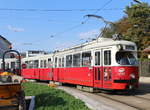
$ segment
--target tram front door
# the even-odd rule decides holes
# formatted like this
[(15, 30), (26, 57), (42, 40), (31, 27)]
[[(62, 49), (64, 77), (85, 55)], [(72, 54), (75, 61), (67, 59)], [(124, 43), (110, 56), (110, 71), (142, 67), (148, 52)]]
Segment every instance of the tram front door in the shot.
[(102, 55), (101, 54), (101, 50), (96, 50), (94, 53), (95, 58), (94, 56), (95, 59), (94, 62), (95, 67), (94, 65), (94, 87), (98, 88), (102, 88), (103, 86), (103, 73), (102, 75), (103, 71), (102, 64), (101, 63)]

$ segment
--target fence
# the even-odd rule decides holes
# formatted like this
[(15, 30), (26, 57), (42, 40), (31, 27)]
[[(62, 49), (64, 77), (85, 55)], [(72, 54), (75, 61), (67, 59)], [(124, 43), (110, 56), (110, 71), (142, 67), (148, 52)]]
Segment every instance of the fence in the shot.
[(139, 61), (139, 70), (140, 76), (149, 77), (150, 77), (150, 60), (145, 60), (143, 61)]

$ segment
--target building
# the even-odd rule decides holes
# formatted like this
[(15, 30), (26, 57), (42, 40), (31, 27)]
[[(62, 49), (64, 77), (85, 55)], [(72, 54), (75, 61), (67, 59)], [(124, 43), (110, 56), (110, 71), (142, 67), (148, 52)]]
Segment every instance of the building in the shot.
[[(4, 52), (11, 49), (12, 45), (7, 39), (0, 35), (0, 58), (2, 58)], [(6, 57), (9, 57), (9, 55), (6, 55)]]
[(148, 53), (148, 57), (150, 60), (150, 46), (149, 46), (143, 50), (143, 52)]

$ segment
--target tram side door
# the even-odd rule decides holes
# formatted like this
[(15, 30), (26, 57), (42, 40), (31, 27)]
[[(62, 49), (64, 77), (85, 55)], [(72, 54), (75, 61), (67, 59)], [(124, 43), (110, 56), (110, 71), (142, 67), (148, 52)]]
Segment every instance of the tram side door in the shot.
[(108, 49), (103, 49), (102, 52), (102, 67), (103, 81), (103, 88), (104, 88), (108, 89), (112, 87), (112, 65), (111, 67), (112, 63), (112, 49), (110, 48), (106, 48)]
[(101, 88), (103, 87), (103, 75), (102, 72), (103, 74), (102, 62), (101, 64), (102, 60), (101, 61), (102, 57), (102, 51), (100, 50), (95, 50), (94, 53), (94, 87)]

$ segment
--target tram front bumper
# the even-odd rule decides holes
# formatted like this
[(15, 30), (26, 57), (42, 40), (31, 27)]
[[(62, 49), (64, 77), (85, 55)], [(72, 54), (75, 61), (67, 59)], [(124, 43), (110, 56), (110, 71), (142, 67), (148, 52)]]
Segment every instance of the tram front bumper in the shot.
[(131, 83), (129, 84), (137, 83), (139, 81), (136, 79), (132, 79), (128, 80), (114, 80), (114, 83)]
[(125, 90), (125, 89), (129, 90), (138, 88), (139, 86), (138, 79), (132, 79), (128, 80), (114, 80), (114, 88), (117, 89)]

